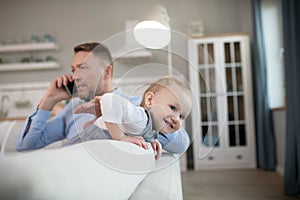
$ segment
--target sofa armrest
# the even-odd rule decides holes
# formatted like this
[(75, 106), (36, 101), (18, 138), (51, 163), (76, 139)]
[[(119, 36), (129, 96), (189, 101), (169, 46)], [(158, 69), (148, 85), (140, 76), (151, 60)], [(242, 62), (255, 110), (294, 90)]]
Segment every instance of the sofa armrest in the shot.
[(49, 199), (64, 200), (73, 199), (129, 199), (133, 200), (138, 199), (163, 199), (182, 200), (182, 193), (180, 167), (178, 157), (171, 154), (164, 153), (159, 160), (155, 161), (153, 150), (145, 150), (131, 143), (111, 140), (93, 140), (59, 149), (44, 149), (31, 152), (21, 153), (8, 153), (0, 158), (0, 199), (9, 199), (13, 200), (22, 199)]
[(148, 174), (145, 178), (139, 185), (131, 196), (129, 200), (139, 200), (141, 199), (146, 200), (150, 200), (154, 199), (159, 200), (159, 199), (168, 200), (183, 200), (182, 186), (181, 173), (180, 167), (179, 156), (167, 153), (163, 153), (161, 159), (156, 162), (156, 170)]

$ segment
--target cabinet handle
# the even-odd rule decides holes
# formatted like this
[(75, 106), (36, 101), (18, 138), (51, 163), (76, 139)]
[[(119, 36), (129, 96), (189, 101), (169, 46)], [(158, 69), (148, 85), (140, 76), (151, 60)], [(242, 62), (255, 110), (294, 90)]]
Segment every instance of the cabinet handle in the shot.
[(31, 106), (31, 102), (28, 100), (17, 100), (19, 101), (15, 101), (15, 106), (18, 108), (26, 108)]
[(214, 160), (214, 157), (213, 156), (209, 156), (208, 159), (209, 160)]
[(242, 155), (238, 155), (235, 157), (239, 160), (240, 160), (244, 157)]

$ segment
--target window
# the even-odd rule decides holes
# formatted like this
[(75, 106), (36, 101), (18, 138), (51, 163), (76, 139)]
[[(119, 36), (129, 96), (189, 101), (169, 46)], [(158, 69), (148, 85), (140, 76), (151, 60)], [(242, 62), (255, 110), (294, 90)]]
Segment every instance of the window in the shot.
[(285, 106), (285, 95), (284, 74), (283, 43), (281, 12), (281, 5), (279, 0), (262, 0), (262, 17), (264, 29), (264, 36), (266, 52), (267, 68), (268, 89), (269, 101), (270, 108), (279, 108)]

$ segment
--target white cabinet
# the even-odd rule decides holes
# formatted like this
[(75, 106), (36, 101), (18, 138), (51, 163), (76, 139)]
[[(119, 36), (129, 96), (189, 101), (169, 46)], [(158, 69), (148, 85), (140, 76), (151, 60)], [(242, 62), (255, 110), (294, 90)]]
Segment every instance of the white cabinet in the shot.
[(256, 166), (255, 144), (254, 109), (253, 104), (251, 75), (250, 50), (249, 38), (247, 34), (237, 34), (233, 35), (208, 36), (188, 40), (189, 73), (191, 88), (196, 100), (194, 106), (192, 113), (192, 125), (194, 140), (193, 144), (194, 162), (195, 169), (213, 169), (236, 168), (251, 168)]
[(6, 118), (25, 118), (35, 110), (39, 102), (46, 92), (49, 84), (49, 82), (31, 82), (33, 83), (28, 83), (0, 84), (0, 121)]
[[(33, 56), (31, 55), (34, 53), (53, 51), (58, 49), (58, 47), (55, 43), (51, 42), (45, 42), (43, 43), (30, 43), (16, 44), (0, 45), (0, 57), (3, 59), (10, 56), (17, 57), (26, 55), (28, 59), (29, 58)], [(58, 68), (60, 67), (59, 63), (53, 60), (54, 59), (48, 59), (50, 60), (42, 61), (37, 61), (19, 62), (21, 61), (15, 62), (11, 62), (7, 63), (5, 62), (0, 64), (0, 71), (15, 71), (20, 70), (18, 71), (27, 70), (31, 70), (52, 69)]]

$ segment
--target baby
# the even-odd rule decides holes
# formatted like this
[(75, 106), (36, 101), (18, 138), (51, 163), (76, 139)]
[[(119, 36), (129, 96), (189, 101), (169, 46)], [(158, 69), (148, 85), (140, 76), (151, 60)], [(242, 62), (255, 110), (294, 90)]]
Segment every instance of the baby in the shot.
[(130, 142), (138, 145), (146, 149), (148, 148), (147, 142), (151, 143), (153, 149), (156, 153), (156, 159), (158, 159), (162, 152), (162, 147), (157, 138), (158, 133), (167, 134), (178, 130), (182, 126), (183, 122), (190, 113), (192, 106), (192, 99), (191, 94), (187, 87), (184, 84), (173, 77), (168, 76), (159, 79), (151, 84), (146, 90), (143, 95), (141, 106), (137, 106), (132, 104), (126, 99), (116, 94), (110, 93), (105, 94), (101, 97), (100, 101), (102, 116), (97, 119), (94, 124), (102, 129), (107, 129), (109, 133), (114, 140), (120, 140)]

